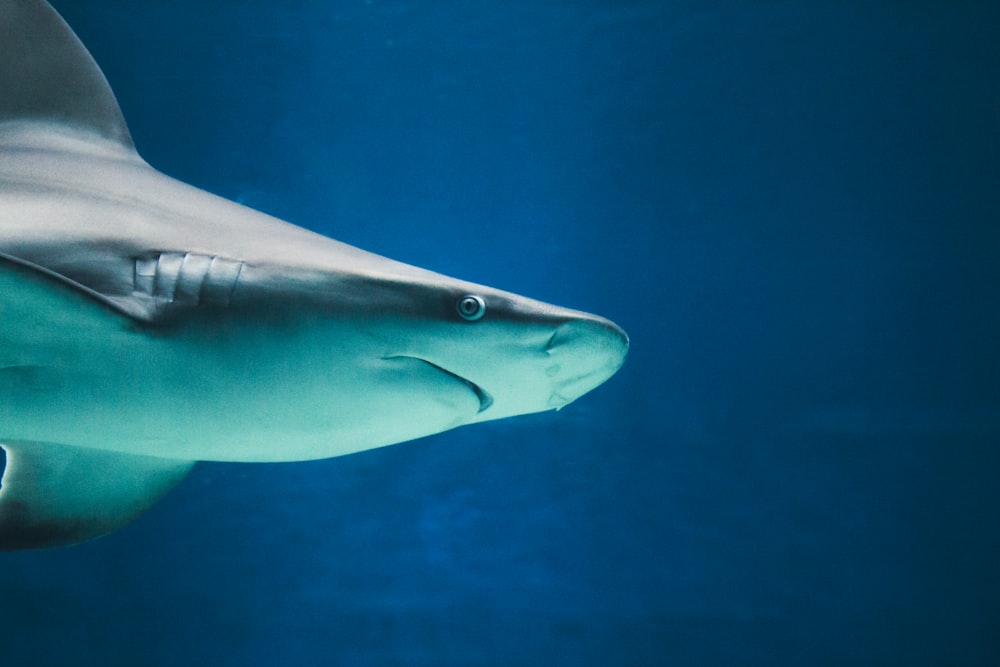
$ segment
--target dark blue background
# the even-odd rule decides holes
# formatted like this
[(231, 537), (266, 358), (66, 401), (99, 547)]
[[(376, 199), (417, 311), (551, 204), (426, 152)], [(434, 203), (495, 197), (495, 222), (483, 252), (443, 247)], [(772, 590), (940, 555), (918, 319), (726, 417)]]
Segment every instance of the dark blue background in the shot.
[(275, 465), (203, 464), (146, 517), (107, 538), (65, 550), (0, 555), (0, 657), (5, 665), (322, 665), (997, 664), (1000, 659), (1000, 350), (1000, 11), (990, 2), (631, 2), (327, 0), (146, 2), (61, 0), (56, 5), (90, 48), (116, 91), (142, 155), (168, 174), (364, 248), (420, 266), (612, 317), (634, 341), (627, 365), (606, 385), (563, 411), (467, 428), (413, 443), (322, 462)]

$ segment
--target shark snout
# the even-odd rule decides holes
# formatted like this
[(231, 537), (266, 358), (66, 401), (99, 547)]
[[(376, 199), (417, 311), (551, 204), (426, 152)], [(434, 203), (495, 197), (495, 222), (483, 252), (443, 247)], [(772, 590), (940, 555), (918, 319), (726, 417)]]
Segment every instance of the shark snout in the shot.
[(549, 358), (546, 374), (552, 381), (552, 391), (549, 401), (549, 407), (560, 408), (593, 389), (611, 377), (623, 365), (629, 346), (629, 338), (623, 330), (611, 321), (594, 316), (587, 316), (569, 321), (559, 326), (549, 341), (546, 352)]

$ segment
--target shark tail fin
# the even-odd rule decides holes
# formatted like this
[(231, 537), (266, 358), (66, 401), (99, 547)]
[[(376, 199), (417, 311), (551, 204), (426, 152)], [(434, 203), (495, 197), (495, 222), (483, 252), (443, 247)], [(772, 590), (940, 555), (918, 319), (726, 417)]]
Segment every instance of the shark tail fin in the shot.
[(0, 446), (6, 453), (6, 464), (0, 484), (0, 551), (52, 547), (74, 544), (109, 533), (140, 515), (162, 497), (188, 473), (195, 462), (173, 460), (46, 443), (26, 442), (5, 442)]
[(0, 126), (10, 121), (24, 121), (69, 127), (88, 135), (109, 140), (134, 153), (134, 146), (117, 101), (101, 70), (75, 34), (49, 4), (43, 0), (0, 0)]

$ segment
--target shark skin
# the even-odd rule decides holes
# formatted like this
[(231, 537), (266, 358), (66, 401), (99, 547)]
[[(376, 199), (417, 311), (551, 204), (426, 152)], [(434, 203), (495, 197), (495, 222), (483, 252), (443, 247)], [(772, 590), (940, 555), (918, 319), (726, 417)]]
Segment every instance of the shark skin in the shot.
[(467, 424), (561, 408), (606, 381), (622, 366), (629, 346), (625, 332), (606, 319), (406, 265), (327, 238), (169, 178), (149, 166), (136, 151), (111, 89), (89, 53), (55, 11), (43, 0), (0, 0), (0, 443), (7, 457), (0, 489), (0, 549), (40, 548), (76, 543), (110, 532), (149, 508), (199, 461), (295, 461), (332, 457), (411, 440)]

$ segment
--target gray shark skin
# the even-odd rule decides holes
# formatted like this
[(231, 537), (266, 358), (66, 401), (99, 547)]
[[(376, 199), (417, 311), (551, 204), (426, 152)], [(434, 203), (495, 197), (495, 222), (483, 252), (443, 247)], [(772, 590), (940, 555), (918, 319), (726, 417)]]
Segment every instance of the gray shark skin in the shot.
[(43, 0), (0, 0), (0, 440), (7, 456), (0, 488), (0, 549), (41, 548), (75, 543), (110, 532), (146, 510), (183, 477), (197, 461), (298, 461), (336, 456), (406, 441), (467, 424), (562, 407), (604, 382), (623, 364), (629, 343), (624, 331), (605, 319), (448, 277), (371, 254), (185, 185), (154, 170), (136, 152), (112, 91), (91, 56), (55, 11)]

